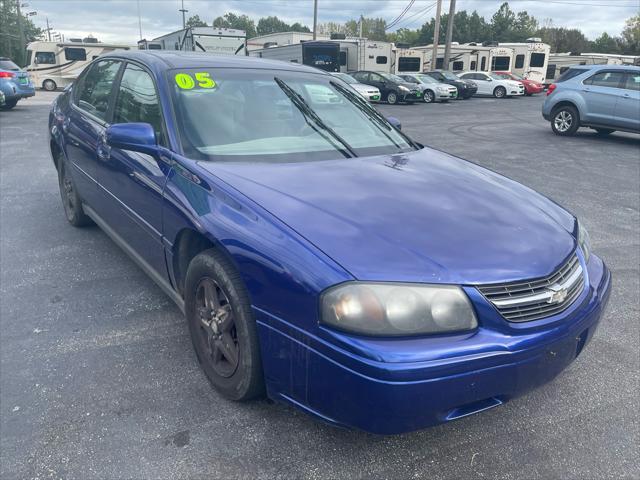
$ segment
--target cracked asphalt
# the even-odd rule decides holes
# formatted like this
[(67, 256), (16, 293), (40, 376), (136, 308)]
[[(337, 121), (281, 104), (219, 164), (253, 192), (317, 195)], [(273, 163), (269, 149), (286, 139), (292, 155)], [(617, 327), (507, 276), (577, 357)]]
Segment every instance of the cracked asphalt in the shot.
[(420, 142), (484, 165), (542, 192), (581, 217), (590, 232), (594, 251), (605, 259), (613, 273), (614, 285), (609, 307), (594, 340), (565, 372), (550, 384), (498, 408), (454, 422), (407, 435), (383, 437), (329, 427), (290, 408), (262, 401), (238, 404), (224, 400), (210, 388), (195, 360), (184, 319), (171, 302), (98, 228), (74, 229), (66, 223), (60, 202), (55, 171), (47, 151), (47, 108), (55, 95), (40, 91), (35, 98), (20, 103), (13, 111), (0, 112), (0, 478), (7, 479), (39, 478), (92, 479), (260, 478), (599, 479), (640, 478), (639, 374), (640, 370), (640, 136), (616, 133), (604, 139), (585, 129), (573, 138), (555, 137), (539, 113), (543, 97), (508, 99), (474, 99), (446, 104), (378, 107), (384, 114), (399, 117), (406, 132)]

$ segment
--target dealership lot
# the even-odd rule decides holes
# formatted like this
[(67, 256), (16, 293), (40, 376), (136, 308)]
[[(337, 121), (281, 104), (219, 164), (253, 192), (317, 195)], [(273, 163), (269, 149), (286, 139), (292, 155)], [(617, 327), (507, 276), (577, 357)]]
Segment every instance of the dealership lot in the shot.
[(262, 476), (270, 478), (371, 477), (408, 478), (638, 478), (640, 471), (637, 462), (640, 358), (638, 354), (639, 327), (640, 199), (640, 137), (617, 133), (604, 139), (585, 129), (572, 138), (555, 137), (539, 113), (543, 97), (504, 99), (474, 99), (446, 104), (379, 106), (381, 113), (399, 118), (406, 132), (418, 141), (491, 168), (548, 195), (583, 219), (591, 235), (594, 250), (606, 260), (614, 275), (614, 287), (608, 311), (591, 345), (558, 379), (535, 392), (493, 410), (438, 427), (402, 436), (378, 437), (329, 427), (293, 410), (263, 401), (241, 404), (227, 402), (210, 389), (195, 360), (184, 319), (166, 296), (97, 228), (77, 230), (66, 224), (59, 199), (56, 176), (46, 148), (46, 118), (53, 95), (39, 91), (37, 96), (0, 115), (0, 156), (1, 188), (0, 391), (2, 478), (166, 478), (189, 477), (225, 478)]

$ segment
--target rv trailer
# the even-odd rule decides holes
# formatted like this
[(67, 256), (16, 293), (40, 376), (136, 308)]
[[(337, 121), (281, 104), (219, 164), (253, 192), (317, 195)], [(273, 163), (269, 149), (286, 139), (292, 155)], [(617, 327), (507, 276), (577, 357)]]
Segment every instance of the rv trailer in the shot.
[(51, 91), (64, 87), (72, 83), (89, 63), (100, 55), (121, 49), (128, 50), (129, 46), (121, 44), (108, 44), (95, 41), (91, 37), (83, 40), (64, 42), (58, 42), (40, 41), (32, 42), (27, 45), (27, 69), (35, 86)]
[(246, 55), (246, 34), (244, 30), (210, 27), (191, 27), (158, 37), (149, 42), (143, 40), (138, 43), (138, 48), (143, 49), (153, 49), (206, 52), (218, 55)]
[(329, 72), (336, 72), (340, 71), (339, 61), (340, 49), (339, 43), (327, 41), (309, 41), (297, 44), (273, 47), (258, 50), (253, 50), (249, 52), (250, 56), (301, 64), (314, 67)]

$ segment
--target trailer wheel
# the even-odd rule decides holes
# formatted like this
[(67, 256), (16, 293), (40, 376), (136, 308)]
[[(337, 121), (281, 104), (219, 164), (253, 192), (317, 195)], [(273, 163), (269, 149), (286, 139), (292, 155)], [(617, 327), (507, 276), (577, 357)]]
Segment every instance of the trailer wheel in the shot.
[(388, 104), (393, 105), (397, 103), (398, 102), (398, 98), (396, 93), (394, 92), (389, 92), (387, 95), (387, 100)]
[(56, 82), (50, 79), (48, 79), (44, 81), (42, 85), (43, 89), (47, 91), (54, 91), (57, 89), (57, 85)]

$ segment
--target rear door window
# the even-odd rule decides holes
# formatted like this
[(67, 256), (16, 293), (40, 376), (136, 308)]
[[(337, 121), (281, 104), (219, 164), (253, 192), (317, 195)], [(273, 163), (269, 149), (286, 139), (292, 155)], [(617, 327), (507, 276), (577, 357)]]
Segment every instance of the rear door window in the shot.
[(631, 90), (640, 91), (640, 72), (636, 73), (627, 73), (625, 77), (625, 82), (624, 80), (623, 88)]
[(620, 71), (606, 71), (602, 72), (599, 72), (585, 80), (583, 83), (588, 85), (606, 87), (616, 88), (620, 88), (621, 82), (624, 76), (624, 72)]
[(152, 125), (159, 143), (163, 143), (163, 123), (158, 95), (152, 77), (142, 68), (133, 64), (127, 64), (121, 79), (114, 109), (113, 123), (147, 123)]
[(91, 65), (89, 71), (84, 75), (79, 83), (76, 94), (77, 104), (81, 109), (102, 120), (106, 120), (107, 111), (112, 92), (114, 81), (121, 65), (121, 61), (111, 60), (103, 60), (95, 63)]

